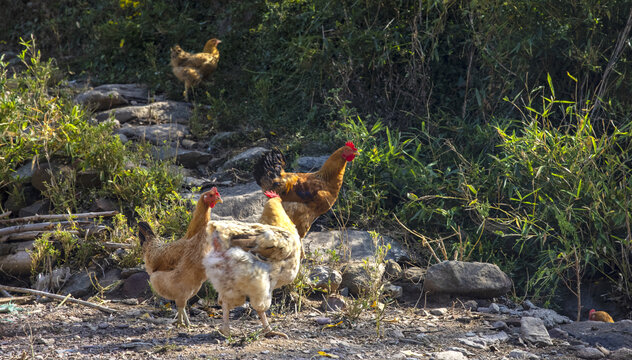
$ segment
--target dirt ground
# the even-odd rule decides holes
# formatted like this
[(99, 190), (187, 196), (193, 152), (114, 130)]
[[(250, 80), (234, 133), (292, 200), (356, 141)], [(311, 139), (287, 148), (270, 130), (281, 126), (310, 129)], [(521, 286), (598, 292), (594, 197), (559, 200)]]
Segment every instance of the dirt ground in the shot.
[(0, 314), (0, 359), (283, 359), (431, 359), (433, 353), (450, 350), (462, 351), (468, 359), (501, 359), (515, 349), (525, 350), (543, 358), (560, 359), (574, 359), (567, 342), (553, 339), (555, 345), (545, 347), (525, 346), (511, 329), (507, 330), (509, 340), (478, 349), (462, 344), (458, 339), (477, 334), (499, 334), (489, 326), (496, 320), (504, 320), (511, 326), (512, 320), (503, 316), (471, 312), (457, 306), (447, 308), (443, 315), (432, 315), (429, 308), (416, 307), (412, 304), (392, 304), (386, 307), (378, 335), (374, 310), (367, 310), (354, 320), (339, 314), (318, 311), (316, 301), (311, 304), (307, 299), (300, 312), (288, 311), (281, 315), (272, 312), (271, 319), (274, 328), (287, 334), (289, 339), (264, 337), (259, 335), (260, 323), (254, 311), (231, 312), (232, 337), (226, 338), (217, 332), (221, 321), (221, 310), (213, 308), (202, 309), (196, 304), (190, 311), (192, 327), (188, 329), (175, 327), (170, 323), (175, 311), (146, 303), (127, 305), (121, 302), (105, 302), (104, 305), (116, 310), (115, 315), (85, 306), (73, 304), (59, 305), (59, 301), (40, 303), (32, 301), (17, 305), (12, 311)]

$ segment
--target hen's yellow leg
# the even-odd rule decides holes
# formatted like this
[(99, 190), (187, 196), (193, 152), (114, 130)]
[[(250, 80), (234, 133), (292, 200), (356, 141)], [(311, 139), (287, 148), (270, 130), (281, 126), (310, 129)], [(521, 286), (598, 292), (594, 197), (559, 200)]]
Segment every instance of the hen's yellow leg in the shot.
[(289, 336), (282, 332), (274, 331), (272, 329), (268, 322), (267, 317), (265, 313), (265, 311), (257, 311), (258, 314), (262, 323), (263, 327), (264, 336), (267, 337), (279, 336), (284, 338), (289, 339)]
[(220, 331), (220, 333), (226, 337), (230, 337), (230, 331), (229, 318), (230, 310), (227, 306), (223, 304), (222, 307), (223, 322), (221, 327), (219, 331)]

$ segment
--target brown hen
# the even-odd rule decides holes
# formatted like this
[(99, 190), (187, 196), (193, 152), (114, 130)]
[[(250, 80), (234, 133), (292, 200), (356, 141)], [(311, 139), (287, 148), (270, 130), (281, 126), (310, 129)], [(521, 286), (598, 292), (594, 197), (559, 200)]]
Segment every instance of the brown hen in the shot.
[(211, 244), (206, 241), (206, 225), (210, 219), (210, 211), (217, 203), (222, 201), (216, 187), (201, 195), (186, 233), (184, 237), (174, 242), (164, 243), (155, 234), (147, 222), (139, 222), (139, 237), (146, 269), (153, 289), (161, 296), (170, 300), (175, 300), (177, 308), (177, 324), (189, 326), (190, 322), (185, 310), (187, 300), (197, 293), (206, 278), (205, 270), (202, 264), (202, 259), (211, 249)]
[(279, 194), (283, 201), (283, 207), (291, 220), (295, 224), (300, 237), (304, 238), (315, 219), (329, 210), (336, 201), (342, 185), (347, 162), (352, 161), (359, 152), (352, 142), (348, 142), (333, 153), (318, 171), (311, 173), (291, 173), (285, 172), (285, 157), (277, 150), (273, 150), (263, 155), (254, 166), (253, 174), (256, 181), (264, 191), (273, 191)]
[(198, 53), (192, 54), (183, 50), (179, 45), (175, 45), (171, 50), (171, 65), (174, 75), (185, 85), (185, 89), (183, 95), (188, 102), (188, 90), (197, 85), (203, 80), (208, 80), (210, 76), (217, 68), (220, 56), (217, 46), (222, 41), (214, 38), (207, 41), (202, 52)]

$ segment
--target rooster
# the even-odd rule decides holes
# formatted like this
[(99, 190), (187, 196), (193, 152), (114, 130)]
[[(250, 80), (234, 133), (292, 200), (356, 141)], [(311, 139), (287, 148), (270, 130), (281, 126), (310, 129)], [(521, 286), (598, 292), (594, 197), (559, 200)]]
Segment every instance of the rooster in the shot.
[(266, 203), (259, 223), (247, 223), (235, 221), (210, 221), (206, 231), (213, 248), (204, 261), (208, 278), (217, 292), (223, 315), (223, 322), (220, 332), (225, 336), (230, 336), (229, 313), (232, 308), (243, 304), (248, 296), (251, 305), (258, 313), (266, 337), (277, 336), (288, 338), (286, 334), (272, 330), (265, 313), (271, 304), (273, 290), (293, 282), (299, 270), (302, 245), (296, 229), (283, 209), (281, 198), (275, 192), (265, 192), (269, 199)]
[(217, 45), (221, 43), (221, 40), (213, 38), (207, 41), (202, 52), (194, 54), (189, 53), (183, 50), (179, 45), (175, 45), (171, 50), (171, 65), (173, 73), (180, 81), (184, 82), (185, 88), (183, 95), (188, 102), (188, 90), (197, 85), (203, 80), (208, 80), (210, 75), (215, 71), (218, 65), (220, 54)]
[(607, 312), (603, 311), (596, 311), (592, 308), (589, 312), (589, 320), (594, 321), (598, 321), (610, 323), (614, 323), (613, 319), (612, 318)]
[(150, 276), (150, 282), (154, 290), (163, 297), (171, 300), (175, 300), (177, 308), (177, 325), (190, 326), (190, 322), (185, 310), (186, 301), (197, 293), (202, 284), (207, 279), (201, 259), (211, 250), (211, 244), (206, 242), (205, 234), (206, 225), (210, 219), (210, 210), (219, 202), (223, 202), (216, 188), (213, 188), (201, 195), (188, 228), (185, 236), (177, 241), (163, 244), (154, 233), (147, 222), (139, 222), (139, 237), (144, 259), (146, 271)]
[(254, 178), (264, 191), (276, 191), (283, 200), (283, 206), (291, 220), (295, 224), (300, 237), (304, 238), (315, 219), (329, 210), (337, 199), (342, 184), (347, 162), (352, 161), (359, 152), (350, 141), (333, 153), (317, 172), (309, 173), (288, 173), (284, 171), (285, 163), (284, 155), (277, 150), (269, 151), (260, 158), (255, 165), (253, 171)]

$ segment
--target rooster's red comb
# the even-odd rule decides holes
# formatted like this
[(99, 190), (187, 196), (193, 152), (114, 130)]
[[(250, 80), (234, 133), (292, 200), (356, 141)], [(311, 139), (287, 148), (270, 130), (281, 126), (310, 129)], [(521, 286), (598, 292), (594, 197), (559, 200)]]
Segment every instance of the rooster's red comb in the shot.
[(349, 141), (345, 143), (345, 146), (347, 146), (351, 148), (353, 150), (357, 151), (357, 150), (353, 142), (351, 141)]
[(272, 191), (267, 191), (263, 193), (269, 198), (275, 198), (280, 196), (276, 193), (277, 192)]

